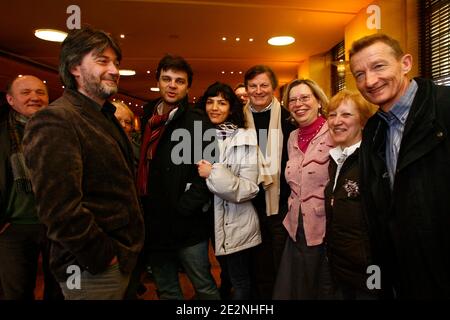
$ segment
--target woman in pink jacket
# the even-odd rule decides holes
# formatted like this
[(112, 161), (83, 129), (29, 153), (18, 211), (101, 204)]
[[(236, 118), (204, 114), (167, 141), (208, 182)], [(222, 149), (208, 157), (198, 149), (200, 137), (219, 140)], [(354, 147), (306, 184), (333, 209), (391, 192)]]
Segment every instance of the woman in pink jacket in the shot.
[(328, 181), (328, 173), (329, 151), (333, 146), (329, 133), (328, 126), (324, 117), (328, 100), (322, 89), (313, 81), (308, 79), (297, 79), (288, 84), (283, 101), (293, 120), (298, 124), (298, 128), (290, 134), (288, 145), (288, 152), (289, 158), (285, 172), (286, 179), (291, 189), (288, 205), (289, 210), (283, 222), (289, 236), (286, 242), (273, 295), (274, 299), (331, 299), (333, 290), (325, 248), (324, 241), (326, 222), (324, 195), (324, 189)]

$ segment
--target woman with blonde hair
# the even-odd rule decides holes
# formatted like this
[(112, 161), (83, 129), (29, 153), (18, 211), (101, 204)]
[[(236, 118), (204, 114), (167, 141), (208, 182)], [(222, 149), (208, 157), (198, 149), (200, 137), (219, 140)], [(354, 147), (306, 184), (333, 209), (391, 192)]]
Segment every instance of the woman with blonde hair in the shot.
[(288, 160), (285, 171), (285, 176), (291, 190), (288, 200), (288, 212), (283, 222), (289, 236), (286, 241), (273, 295), (274, 299), (327, 299), (332, 298), (332, 283), (326, 256), (324, 241), (326, 221), (325, 216), (324, 188), (328, 180), (328, 173), (329, 151), (333, 146), (325, 117), (328, 100), (322, 89), (314, 81), (307, 79), (297, 79), (288, 84), (284, 97), (284, 107), (288, 109), (292, 118), (299, 127), (291, 133), (288, 142)]
[(331, 137), (337, 146), (330, 150), (331, 160), (329, 164), (329, 172), (330, 180), (325, 190), (327, 222), (326, 237), (327, 253), (334, 282), (337, 289), (337, 297), (347, 300), (364, 299), (376, 299), (379, 294), (378, 290), (369, 290), (366, 283), (368, 276), (367, 269), (373, 262), (370, 248), (367, 222), (363, 214), (360, 195), (359, 148), (362, 137), (362, 130), (369, 117), (373, 115), (377, 108), (368, 102), (357, 92), (343, 90), (334, 96), (330, 101), (328, 109), (328, 122)]

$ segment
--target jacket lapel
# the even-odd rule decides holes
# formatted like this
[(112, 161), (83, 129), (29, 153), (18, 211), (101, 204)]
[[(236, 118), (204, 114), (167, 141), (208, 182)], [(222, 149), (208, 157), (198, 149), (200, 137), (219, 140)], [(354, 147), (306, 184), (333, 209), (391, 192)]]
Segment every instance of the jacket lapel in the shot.
[(107, 133), (119, 146), (126, 160), (131, 171), (134, 172), (134, 163), (131, 143), (123, 130), (120, 129), (120, 123), (113, 117), (112, 121), (116, 122), (116, 125), (108, 119), (106, 117), (101, 111), (97, 109), (93, 102), (89, 99), (81, 94), (73, 91), (66, 90), (64, 94), (67, 99), (75, 106), (79, 107), (81, 113), (86, 117), (91, 119), (97, 125), (101, 127), (105, 133)]
[(435, 105), (435, 95), (431, 87), (419, 82), (419, 89), (412, 105), (411, 110), (406, 123), (397, 164), (397, 170), (400, 171), (411, 163), (425, 155), (446, 139), (447, 135), (447, 130), (439, 124), (436, 120), (435, 108), (431, 107)]

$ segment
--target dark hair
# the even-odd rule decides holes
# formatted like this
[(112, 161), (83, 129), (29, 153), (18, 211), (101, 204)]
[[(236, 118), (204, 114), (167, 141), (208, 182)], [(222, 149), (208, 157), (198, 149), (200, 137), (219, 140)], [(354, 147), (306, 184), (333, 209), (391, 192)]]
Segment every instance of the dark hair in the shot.
[(278, 81), (276, 76), (272, 69), (269, 67), (265, 65), (256, 65), (247, 70), (245, 74), (244, 79), (245, 86), (248, 90), (248, 81), (251, 80), (257, 76), (257, 75), (265, 73), (269, 76), (273, 89), (276, 89), (278, 85)]
[(95, 53), (101, 53), (110, 46), (117, 56), (118, 61), (121, 61), (122, 57), (121, 49), (115, 39), (109, 34), (101, 30), (94, 29), (88, 26), (85, 26), (80, 29), (75, 29), (70, 32), (63, 42), (61, 47), (59, 69), (60, 78), (67, 89), (77, 89), (77, 83), (75, 78), (71, 72), (71, 69), (81, 64), (83, 57), (94, 50)]
[(193, 72), (191, 67), (189, 63), (183, 58), (179, 56), (174, 56), (167, 54), (160, 60), (157, 68), (156, 75), (156, 79), (158, 82), (162, 70), (163, 71), (171, 70), (178, 71), (183, 71), (187, 73), (188, 79), (188, 88), (190, 88), (192, 84), (193, 76)]
[(377, 33), (372, 35), (366, 36), (354, 42), (353, 43), (349, 53), (350, 60), (352, 56), (358, 52), (378, 42), (381, 42), (389, 46), (393, 51), (394, 56), (399, 60), (404, 54), (398, 41), (385, 34), (381, 34)]
[(221, 96), (230, 103), (230, 114), (227, 120), (231, 122), (240, 128), (245, 128), (246, 124), (243, 110), (242, 105), (233, 90), (230, 86), (224, 83), (219, 82), (215, 82), (208, 87), (202, 96), (199, 102), (198, 107), (206, 112), (206, 103), (209, 97)]

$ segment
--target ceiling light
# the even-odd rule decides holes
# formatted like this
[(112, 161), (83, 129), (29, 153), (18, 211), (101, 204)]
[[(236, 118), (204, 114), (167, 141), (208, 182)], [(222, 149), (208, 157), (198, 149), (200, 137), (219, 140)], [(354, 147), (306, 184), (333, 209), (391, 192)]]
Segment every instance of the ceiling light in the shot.
[(229, 72), (232, 74), (234, 74), (234, 71)]
[(238, 38), (237, 36), (236, 41), (239, 42), (240, 40), (239, 36)]
[(124, 36), (126, 35), (122, 34), (121, 33), (120, 38), (124, 39), (126, 37)]
[(290, 36), (279, 36), (277, 37), (273, 37), (268, 40), (268, 42), (270, 45), (277, 46), (282, 46), (292, 44), (294, 41), (295, 43), (295, 38), (294, 38)]
[(43, 80), (43, 83), (46, 84), (48, 82), (45, 80)]
[(242, 71), (239, 71), (239, 74), (242, 74)]
[(253, 42), (255, 40), (253, 38), (249, 38), (249, 42)]
[(225, 74), (225, 71), (220, 72), (223, 74)]
[(150, 70), (145, 71), (148, 73), (146, 74), (150, 74)]
[(136, 71), (134, 70), (126, 69), (122, 69), (118, 71), (121, 76), (132, 76), (136, 74)]
[(222, 40), (225, 41), (228, 39), (226, 37), (222, 37)]
[(53, 29), (36, 29), (34, 33), (36, 37), (47, 41), (58, 42), (63, 42), (67, 35), (67, 33), (65, 32)]
[(160, 91), (158, 87), (152, 87), (151, 86), (150, 91), (155, 92), (159, 92)]
[(18, 75), (19, 79), (20, 78), (24, 76), (21, 74)]

